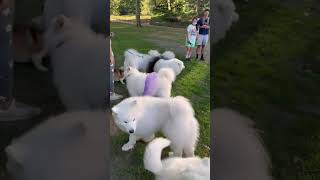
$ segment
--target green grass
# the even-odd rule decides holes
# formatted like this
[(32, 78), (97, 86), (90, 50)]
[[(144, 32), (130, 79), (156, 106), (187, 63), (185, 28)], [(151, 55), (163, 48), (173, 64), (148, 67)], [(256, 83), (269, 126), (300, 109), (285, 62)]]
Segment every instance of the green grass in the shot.
[[(209, 156), (209, 150), (205, 147), (210, 145), (210, 123), (209, 119), (210, 113), (210, 70), (209, 65), (203, 63), (193, 62), (185, 62), (186, 69), (179, 75), (174, 83), (172, 92), (173, 96), (181, 95), (187, 97), (191, 102), (195, 110), (196, 116), (199, 122), (201, 130), (200, 139), (196, 154), (200, 156)], [(141, 29), (134, 26), (134, 25), (111, 23), (111, 31), (115, 32), (115, 36), (112, 40), (112, 46), (115, 56), (116, 62), (116, 66), (121, 66), (123, 63), (123, 54), (126, 49), (133, 48), (144, 53), (151, 49), (157, 49), (161, 51), (165, 50), (151, 40), (152, 37), (158, 37), (164, 34), (162, 38), (167, 39), (167, 43), (174, 42), (184, 44), (184, 38), (183, 29), (172, 28), (160, 26), (147, 26)], [(112, 167), (112, 175), (119, 176), (128, 179), (152, 179), (152, 174), (143, 169), (143, 154), (146, 144), (138, 143), (132, 152), (121, 152), (121, 146), (128, 141), (128, 135), (123, 133), (120, 134), (112, 139), (112, 155), (115, 163)], [(124, 85), (117, 84), (119, 91), (126, 91)], [(178, 54), (178, 57), (182, 59), (182, 54)], [(125, 161), (125, 164), (117, 164)]]
[(320, 87), (320, 20), (320, 4), (315, 0), (291, 1), (281, 4), (275, 0), (269, 0), (256, 2), (252, 1), (248, 3), (238, 2), (237, 7), (240, 14), (240, 21), (234, 26), (225, 39), (213, 47), (214, 57), (214, 76), (212, 81), (213, 93), (211, 97), (215, 100), (215, 106), (225, 106), (233, 108), (247, 115), (256, 121), (258, 128), (263, 130), (263, 137), (271, 156), (273, 167), (273, 174), (276, 179), (287, 180), (311, 180), (320, 179), (320, 105), (319, 91)]

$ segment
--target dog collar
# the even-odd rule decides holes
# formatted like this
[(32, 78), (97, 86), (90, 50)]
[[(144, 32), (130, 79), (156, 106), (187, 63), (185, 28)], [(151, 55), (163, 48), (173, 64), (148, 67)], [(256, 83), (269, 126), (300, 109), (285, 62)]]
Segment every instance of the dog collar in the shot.
[(67, 39), (63, 41), (62, 41), (55, 46), (55, 49), (57, 49), (64, 45), (67, 41)]

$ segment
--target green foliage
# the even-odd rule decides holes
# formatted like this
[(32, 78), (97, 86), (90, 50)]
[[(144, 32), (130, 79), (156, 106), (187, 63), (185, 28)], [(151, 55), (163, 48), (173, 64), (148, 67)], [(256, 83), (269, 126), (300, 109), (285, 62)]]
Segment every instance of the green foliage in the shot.
[[(174, 22), (179, 21), (185, 17), (191, 17), (197, 15), (197, 1), (191, 0), (170, 0), (168, 3), (168, 0), (141, 0), (141, 15), (152, 15), (160, 17), (165, 21)], [(111, 0), (111, 15), (135, 15), (135, 0)], [(210, 7), (210, 0), (201, 0), (199, 4), (199, 8), (200, 12), (205, 9)]]

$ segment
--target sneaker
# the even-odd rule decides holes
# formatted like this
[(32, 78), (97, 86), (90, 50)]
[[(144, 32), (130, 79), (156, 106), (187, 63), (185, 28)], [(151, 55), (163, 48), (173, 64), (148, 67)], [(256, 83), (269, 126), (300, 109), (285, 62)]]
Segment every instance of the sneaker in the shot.
[(202, 54), (200, 60), (202, 61), (206, 60), (204, 58), (204, 54), (203, 56)]
[(0, 110), (0, 122), (3, 121), (12, 121), (23, 120), (27, 120), (32, 118), (40, 114), (41, 112), (40, 108), (30, 106), (19, 102), (15, 102), (15, 100), (13, 100), (13, 101), (8, 109), (4, 110)]
[(122, 98), (123, 98), (123, 96), (115, 93), (113, 93), (110, 97), (110, 101), (113, 101), (118, 100)]

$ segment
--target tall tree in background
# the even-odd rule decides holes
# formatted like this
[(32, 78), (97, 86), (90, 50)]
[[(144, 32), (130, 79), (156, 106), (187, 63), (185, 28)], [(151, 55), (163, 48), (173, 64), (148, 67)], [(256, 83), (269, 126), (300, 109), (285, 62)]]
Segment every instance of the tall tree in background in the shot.
[(171, 11), (171, 0), (167, 0), (168, 10)]
[(141, 4), (141, 0), (136, 0), (136, 24), (138, 27), (142, 27), (141, 22), (141, 7), (140, 9)]

